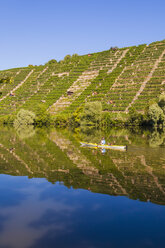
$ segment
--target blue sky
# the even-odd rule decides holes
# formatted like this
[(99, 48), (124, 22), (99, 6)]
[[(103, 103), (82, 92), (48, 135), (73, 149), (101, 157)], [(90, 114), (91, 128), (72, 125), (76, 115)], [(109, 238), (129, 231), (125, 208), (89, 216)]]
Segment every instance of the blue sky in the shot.
[(62, 59), (65, 55), (74, 53), (83, 54), (101, 51), (108, 49), (112, 46), (122, 47), (146, 43), (150, 43), (154, 41), (165, 39), (165, 0), (0, 0), (0, 28), (1, 32), (0, 45), (0, 70), (14, 67), (25, 66), (29, 64), (38, 65), (43, 64), (53, 58), (58, 60)]

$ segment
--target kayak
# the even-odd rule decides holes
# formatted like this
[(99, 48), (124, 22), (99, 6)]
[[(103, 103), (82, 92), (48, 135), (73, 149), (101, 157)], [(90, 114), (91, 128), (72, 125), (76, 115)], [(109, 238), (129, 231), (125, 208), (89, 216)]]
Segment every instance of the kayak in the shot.
[(94, 143), (90, 143), (80, 142), (82, 147), (97, 148), (106, 149), (121, 150), (127, 150), (127, 146), (112, 145), (103, 145)]

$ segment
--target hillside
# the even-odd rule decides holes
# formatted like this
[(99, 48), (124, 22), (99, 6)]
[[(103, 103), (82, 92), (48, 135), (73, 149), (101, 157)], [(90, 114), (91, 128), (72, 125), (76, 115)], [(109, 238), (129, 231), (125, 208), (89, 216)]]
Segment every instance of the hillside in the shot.
[(37, 106), (42, 104), (51, 114), (64, 113), (72, 113), (81, 105), (86, 102), (101, 101), (103, 106), (103, 111), (128, 113), (131, 107), (133, 107), (142, 112), (149, 101), (158, 97), (161, 92), (165, 91), (165, 40), (147, 44), (118, 49), (111, 49), (106, 51), (80, 56), (76, 55), (70, 56), (66, 56), (60, 63), (53, 60), (44, 65), (38, 66), (31, 66), (0, 71), (0, 116), (14, 114), (22, 108), (36, 112)]

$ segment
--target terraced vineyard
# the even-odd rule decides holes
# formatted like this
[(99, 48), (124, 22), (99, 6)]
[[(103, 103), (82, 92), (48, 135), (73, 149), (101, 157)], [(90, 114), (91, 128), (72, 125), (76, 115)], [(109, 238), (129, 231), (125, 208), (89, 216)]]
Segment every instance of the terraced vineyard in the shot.
[[(118, 49), (111, 49), (106, 51), (80, 56), (77, 55), (69, 56), (62, 61), (52, 63), (51, 61), (44, 65), (40, 66), (30, 66), (26, 68), (19, 68), (2, 71), (0, 71), (0, 115), (5, 115), (16, 114), (22, 108), (36, 112), (38, 104), (44, 106), (51, 114), (64, 113), (72, 113), (80, 106), (86, 102), (101, 101), (103, 106), (103, 111), (128, 113), (131, 107), (133, 107), (142, 112), (149, 101), (157, 98), (161, 92), (165, 91), (165, 40), (146, 45), (142, 45)], [(11, 78), (11, 82), (1, 82), (7, 78)]]

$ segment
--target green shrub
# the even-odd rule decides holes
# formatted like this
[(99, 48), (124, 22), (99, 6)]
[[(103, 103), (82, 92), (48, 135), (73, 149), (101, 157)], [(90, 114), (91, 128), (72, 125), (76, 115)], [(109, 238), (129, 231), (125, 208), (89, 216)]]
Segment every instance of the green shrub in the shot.
[(165, 92), (164, 92), (160, 95), (159, 99), (158, 104), (161, 109), (162, 109), (164, 114), (165, 114)]
[(101, 102), (89, 102), (85, 104), (83, 110), (81, 117), (81, 125), (94, 125), (100, 122), (101, 120), (102, 109), (102, 105)]
[(63, 114), (58, 114), (60, 115), (56, 115), (54, 118), (54, 122), (55, 126), (63, 127), (67, 127), (69, 123), (69, 119), (67, 115)]
[(71, 59), (71, 55), (67, 55), (64, 57), (64, 61), (67, 62)]
[(131, 108), (129, 112), (128, 123), (127, 121), (128, 125), (142, 125), (143, 121), (143, 119), (144, 119), (142, 114), (137, 112), (134, 108)]
[(39, 126), (50, 124), (52, 121), (52, 120), (51, 116), (49, 112), (47, 112), (46, 107), (46, 106), (41, 105), (43, 104), (38, 104), (40, 105), (37, 105), (36, 109), (36, 113), (35, 124), (37, 124)]
[(13, 124), (15, 119), (15, 116), (13, 115), (3, 115), (5, 116), (0, 116), (0, 123), (3, 124)]
[(7, 83), (5, 84), (13, 83), (14, 80), (13, 77), (4, 77), (6, 78), (1, 78), (0, 80), (0, 84), (2, 84)]
[(78, 107), (74, 113), (72, 115), (69, 121), (69, 124), (73, 126), (79, 126), (81, 122), (82, 109), (84, 109), (82, 107)]
[(161, 124), (164, 125), (165, 123), (165, 116), (162, 109), (161, 109), (157, 103), (152, 104), (149, 108), (148, 113), (149, 122), (152, 124), (150, 125), (157, 125)]
[(52, 65), (57, 64), (57, 61), (54, 59), (53, 59), (49, 61), (44, 65)]
[(72, 58), (77, 58), (78, 56), (78, 54), (76, 53), (72, 55)]
[(112, 125), (113, 122), (112, 119), (111, 113), (107, 112), (103, 112), (102, 117), (102, 119), (101, 124), (104, 129), (105, 126), (105, 128), (111, 125)]
[(14, 126), (15, 128), (19, 128), (19, 126), (24, 125), (24, 126), (33, 124), (35, 119), (35, 114), (32, 112), (27, 110), (21, 109), (18, 113), (16, 119), (14, 121)]

